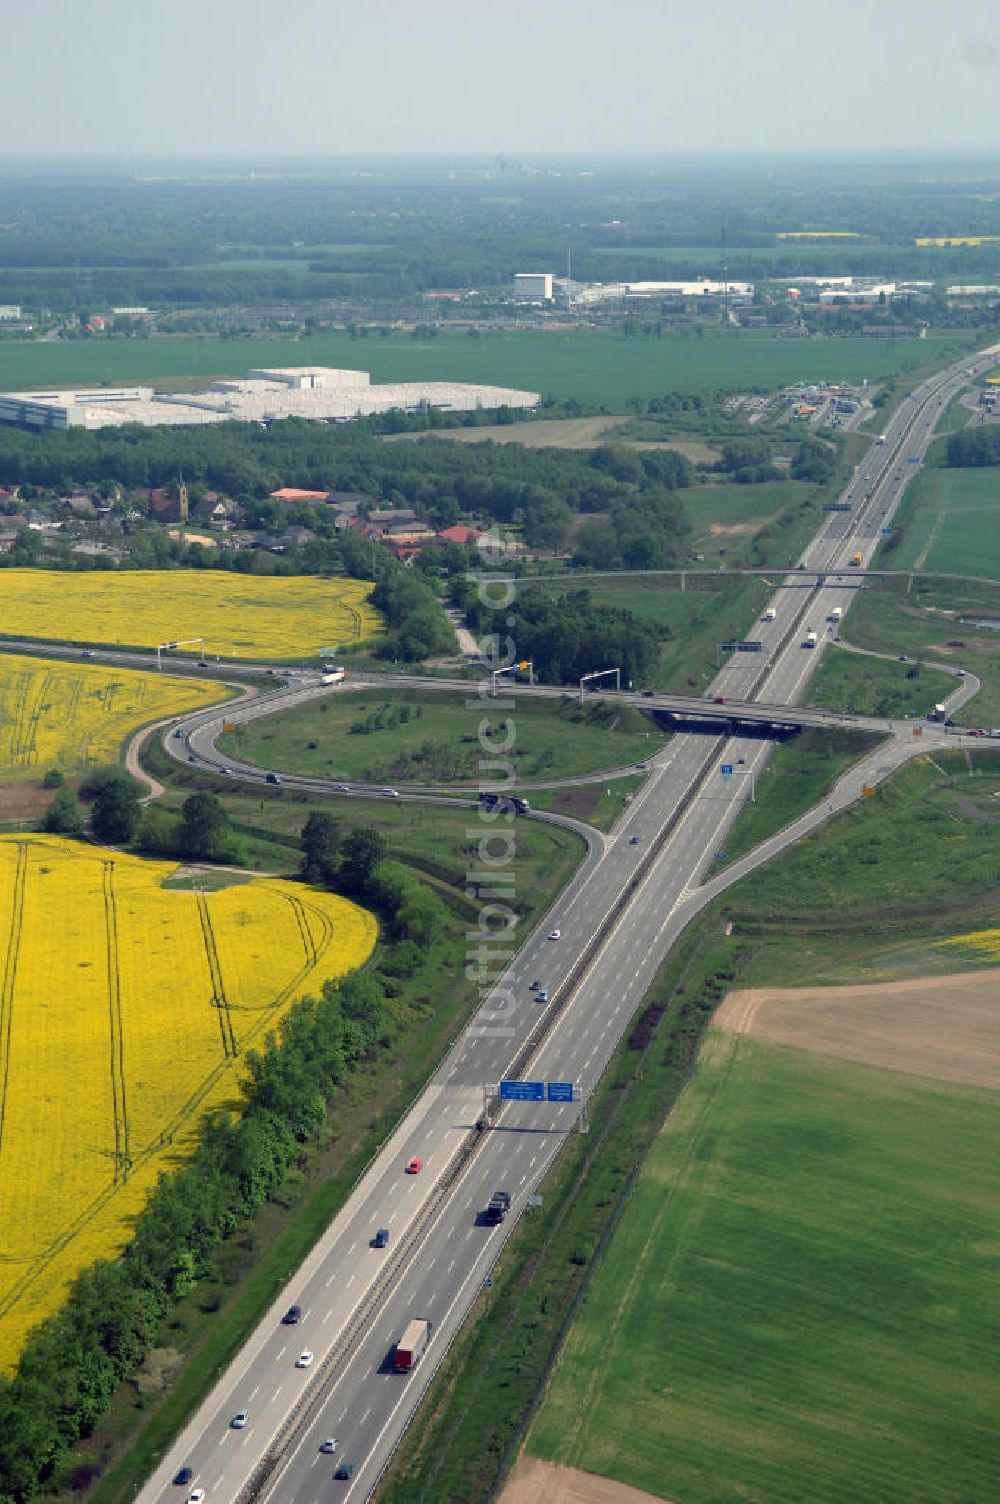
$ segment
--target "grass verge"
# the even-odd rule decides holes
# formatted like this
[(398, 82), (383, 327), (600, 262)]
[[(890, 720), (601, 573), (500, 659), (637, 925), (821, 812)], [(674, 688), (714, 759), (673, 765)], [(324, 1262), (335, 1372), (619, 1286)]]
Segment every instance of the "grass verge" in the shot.
[(878, 737), (859, 732), (814, 730), (807, 729), (788, 741), (775, 746), (764, 772), (756, 782), (754, 802), (745, 805), (726, 839), (727, 862), (719, 862), (713, 871), (719, 871), (817, 804), (843, 771), (878, 743)]

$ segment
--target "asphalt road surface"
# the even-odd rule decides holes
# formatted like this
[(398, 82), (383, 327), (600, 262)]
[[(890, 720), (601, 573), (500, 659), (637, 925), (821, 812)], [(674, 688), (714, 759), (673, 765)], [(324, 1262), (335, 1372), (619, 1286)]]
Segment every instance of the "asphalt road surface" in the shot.
[[(180, 1465), (191, 1465), (210, 1502), (266, 1497), (291, 1504), (369, 1496), (440, 1359), (490, 1273), (504, 1240), (541, 1180), (668, 951), (689, 919), (717, 893), (860, 794), (861, 782), (877, 782), (917, 750), (955, 744), (943, 728), (927, 727), (919, 740), (908, 725), (843, 779), (823, 807), (706, 883), (727, 831), (766, 762), (770, 745), (757, 738), (708, 733), (677, 736), (651, 762), (650, 778), (610, 836), (592, 844), (588, 859), (535, 933), (508, 938), (514, 954), (476, 1016), (317, 1245), (225, 1372), (137, 1497), (145, 1504), (179, 1497), (169, 1480)], [(711, 688), (728, 699), (794, 704), (822, 656), (828, 615), (836, 604), (848, 612), (855, 593), (848, 560), (856, 548), (868, 559), (932, 433), (933, 419), (971, 371), (990, 368), (998, 352), (991, 351), (926, 381), (886, 424), (886, 444), (873, 446), (858, 473), (871, 497), (850, 513), (831, 513), (803, 559), (807, 570), (843, 569), (843, 577), (806, 589), (778, 589), (771, 602), (776, 618), (753, 629), (766, 646), (763, 655), (734, 655)], [(485, 1087), (510, 1072), (532, 1080), (572, 1082), (578, 1099), (572, 1103), (509, 1103), (485, 1132), (475, 1131)], [(420, 1365), (406, 1377), (391, 1371), (391, 1346), (414, 1315), (433, 1321), (433, 1341)], [(496, 1188), (513, 1194), (512, 1214), (500, 1228), (483, 1226), (479, 1214)], [(303, 1308), (299, 1326), (282, 1326), (280, 1312), (294, 1301)], [(332, 1480), (338, 1456), (355, 1464), (350, 1481)], [(295, 1357), (305, 1347), (317, 1353), (314, 1368), (295, 1369)], [(517, 834), (517, 820), (479, 825), (472, 828)], [(377, 1227), (391, 1231), (387, 1249), (370, 1246)], [(337, 1457), (318, 1450), (327, 1437), (338, 1439)], [(412, 1155), (424, 1160), (419, 1175), (405, 1174)], [(232, 1429), (231, 1416), (249, 1411), (246, 1428)], [(802, 647), (808, 629), (817, 631), (817, 647)], [(550, 995), (540, 1003), (535, 979)]]

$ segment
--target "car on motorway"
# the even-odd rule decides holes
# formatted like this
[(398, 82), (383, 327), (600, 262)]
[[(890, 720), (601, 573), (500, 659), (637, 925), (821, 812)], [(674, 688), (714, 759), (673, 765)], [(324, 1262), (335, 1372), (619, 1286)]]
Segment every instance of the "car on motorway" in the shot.
[(558, 940), (561, 936), (561, 931), (558, 927), (549, 932), (548, 939), (552, 941)]
[(193, 764), (197, 762), (197, 757), (193, 754), (188, 754), (188, 761)]
[(183, 730), (180, 728), (176, 728), (172, 733), (174, 739), (181, 739), (183, 736)]
[(314, 1353), (310, 1350), (303, 1350), (300, 1354), (295, 1363), (295, 1368), (303, 1369), (311, 1367), (314, 1361)]
[(422, 1158), (416, 1156), (411, 1158), (406, 1167), (406, 1173), (413, 1175), (420, 1173), (423, 1167), (423, 1162)]
[(721, 695), (713, 696), (713, 703), (718, 704), (725, 704), (725, 697)]
[(339, 792), (348, 792), (350, 786), (345, 783), (336, 783), (335, 786), (335, 790)]
[(536, 991), (540, 988), (540, 979), (536, 978), (531, 982), (529, 990)]
[(234, 1415), (231, 1420), (230, 1425), (232, 1429), (240, 1429), (245, 1428), (248, 1423), (249, 1417), (249, 1411), (243, 1410)]
[(537, 996), (537, 1002), (544, 1003), (548, 1001), (550, 995), (548, 989), (543, 988), (538, 991)]
[(190, 1483), (193, 1477), (193, 1471), (190, 1467), (186, 1466), (181, 1468), (173, 1478), (173, 1485), (184, 1486)]
[(206, 1495), (205, 1489), (199, 1487), (195, 1489), (188, 1495), (187, 1504), (201, 1504)]
[(390, 1236), (389, 1228), (379, 1228), (376, 1232), (372, 1246), (376, 1248), (384, 1248), (388, 1245)]
[(224, 775), (228, 775), (232, 772), (229, 767), (225, 765), (221, 765), (218, 770), (220, 774)]
[(649, 688), (642, 690), (642, 697), (651, 698), (655, 696), (655, 691)]
[(280, 785), (281, 781), (280, 776), (274, 772), (267, 772), (265, 781), (269, 784), (274, 785)]
[(342, 1461), (338, 1466), (334, 1474), (334, 1479), (347, 1481), (353, 1476), (355, 1469), (355, 1465), (347, 1461)]
[(90, 650), (83, 650), (80, 657), (91, 659), (95, 657), (94, 651)]
[(207, 668), (209, 665), (207, 660), (202, 659), (197, 662), (197, 667), (202, 668)]
[(636, 834), (630, 837), (629, 842), (630, 845), (634, 845), (639, 843), (639, 838)]
[(320, 1453), (329, 1455), (334, 1453), (338, 1447), (338, 1442), (336, 1438), (327, 1438), (321, 1445), (319, 1449)]
[(282, 1323), (289, 1325), (297, 1324), (301, 1318), (301, 1307), (297, 1304), (293, 1304), (288, 1309), (282, 1318)]
[(390, 798), (400, 798), (399, 791), (393, 788), (387, 788), (382, 788), (382, 796)]

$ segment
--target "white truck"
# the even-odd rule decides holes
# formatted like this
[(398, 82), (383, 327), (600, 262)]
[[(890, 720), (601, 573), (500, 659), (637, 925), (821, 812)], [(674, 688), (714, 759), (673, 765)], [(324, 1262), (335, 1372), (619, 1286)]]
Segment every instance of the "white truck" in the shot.
[(884, 445), (887, 440), (887, 435), (883, 433), (877, 436), (876, 443), (878, 445)]
[(415, 1367), (426, 1349), (431, 1336), (432, 1324), (428, 1318), (414, 1318), (409, 1322), (395, 1345), (393, 1357), (395, 1372), (409, 1372)]
[(805, 633), (801, 645), (803, 648), (812, 649), (817, 645), (817, 632), (809, 628)]
[(839, 623), (843, 615), (843, 608), (839, 606), (832, 607), (827, 616), (828, 622)]
[(767, 607), (763, 613), (761, 618), (762, 622), (773, 622), (776, 618), (776, 609), (772, 607)]
[(344, 681), (346, 677), (346, 671), (343, 666), (331, 665), (325, 665), (321, 680), (321, 684), (326, 685), (339, 683)]

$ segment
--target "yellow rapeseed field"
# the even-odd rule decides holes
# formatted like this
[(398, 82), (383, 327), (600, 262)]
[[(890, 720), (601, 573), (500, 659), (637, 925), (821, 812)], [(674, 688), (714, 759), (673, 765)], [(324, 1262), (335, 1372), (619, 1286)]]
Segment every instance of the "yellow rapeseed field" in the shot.
[(939, 943), (943, 946), (953, 946), (971, 950), (982, 959), (1000, 963), (1000, 929), (987, 929), (955, 936)]
[(1000, 241), (1000, 236), (986, 235), (953, 235), (951, 236), (925, 237), (917, 237), (914, 243), (918, 246), (946, 247), (951, 246), (975, 246)]
[(0, 836), (0, 1368), (11, 1368), (31, 1327), (58, 1306), (74, 1273), (99, 1256), (115, 1254), (129, 1240), (131, 1224), (160, 1174), (193, 1148), (199, 1118), (206, 1110), (236, 1104), (240, 1056), (248, 1046), (259, 1045), (293, 1001), (364, 961), (376, 941), (376, 923), (370, 914), (342, 898), (281, 880), (261, 879), (210, 894), (161, 888), (173, 864), (123, 856), (53, 836)]
[(68, 771), (89, 764), (117, 761), (120, 745), (131, 730), (171, 714), (204, 707), (224, 697), (226, 690), (216, 683), (163, 675), (15, 655), (0, 655), (0, 778), (30, 775), (55, 766)]
[(0, 635), (153, 648), (164, 642), (203, 638), (205, 652), (230, 657), (295, 659), (314, 655), (322, 648), (340, 649), (352, 646), (381, 630), (381, 615), (366, 602), (373, 585), (349, 578), (260, 577), (205, 570), (100, 572), (83, 574), (17, 569), (4, 571), (0, 601)]

